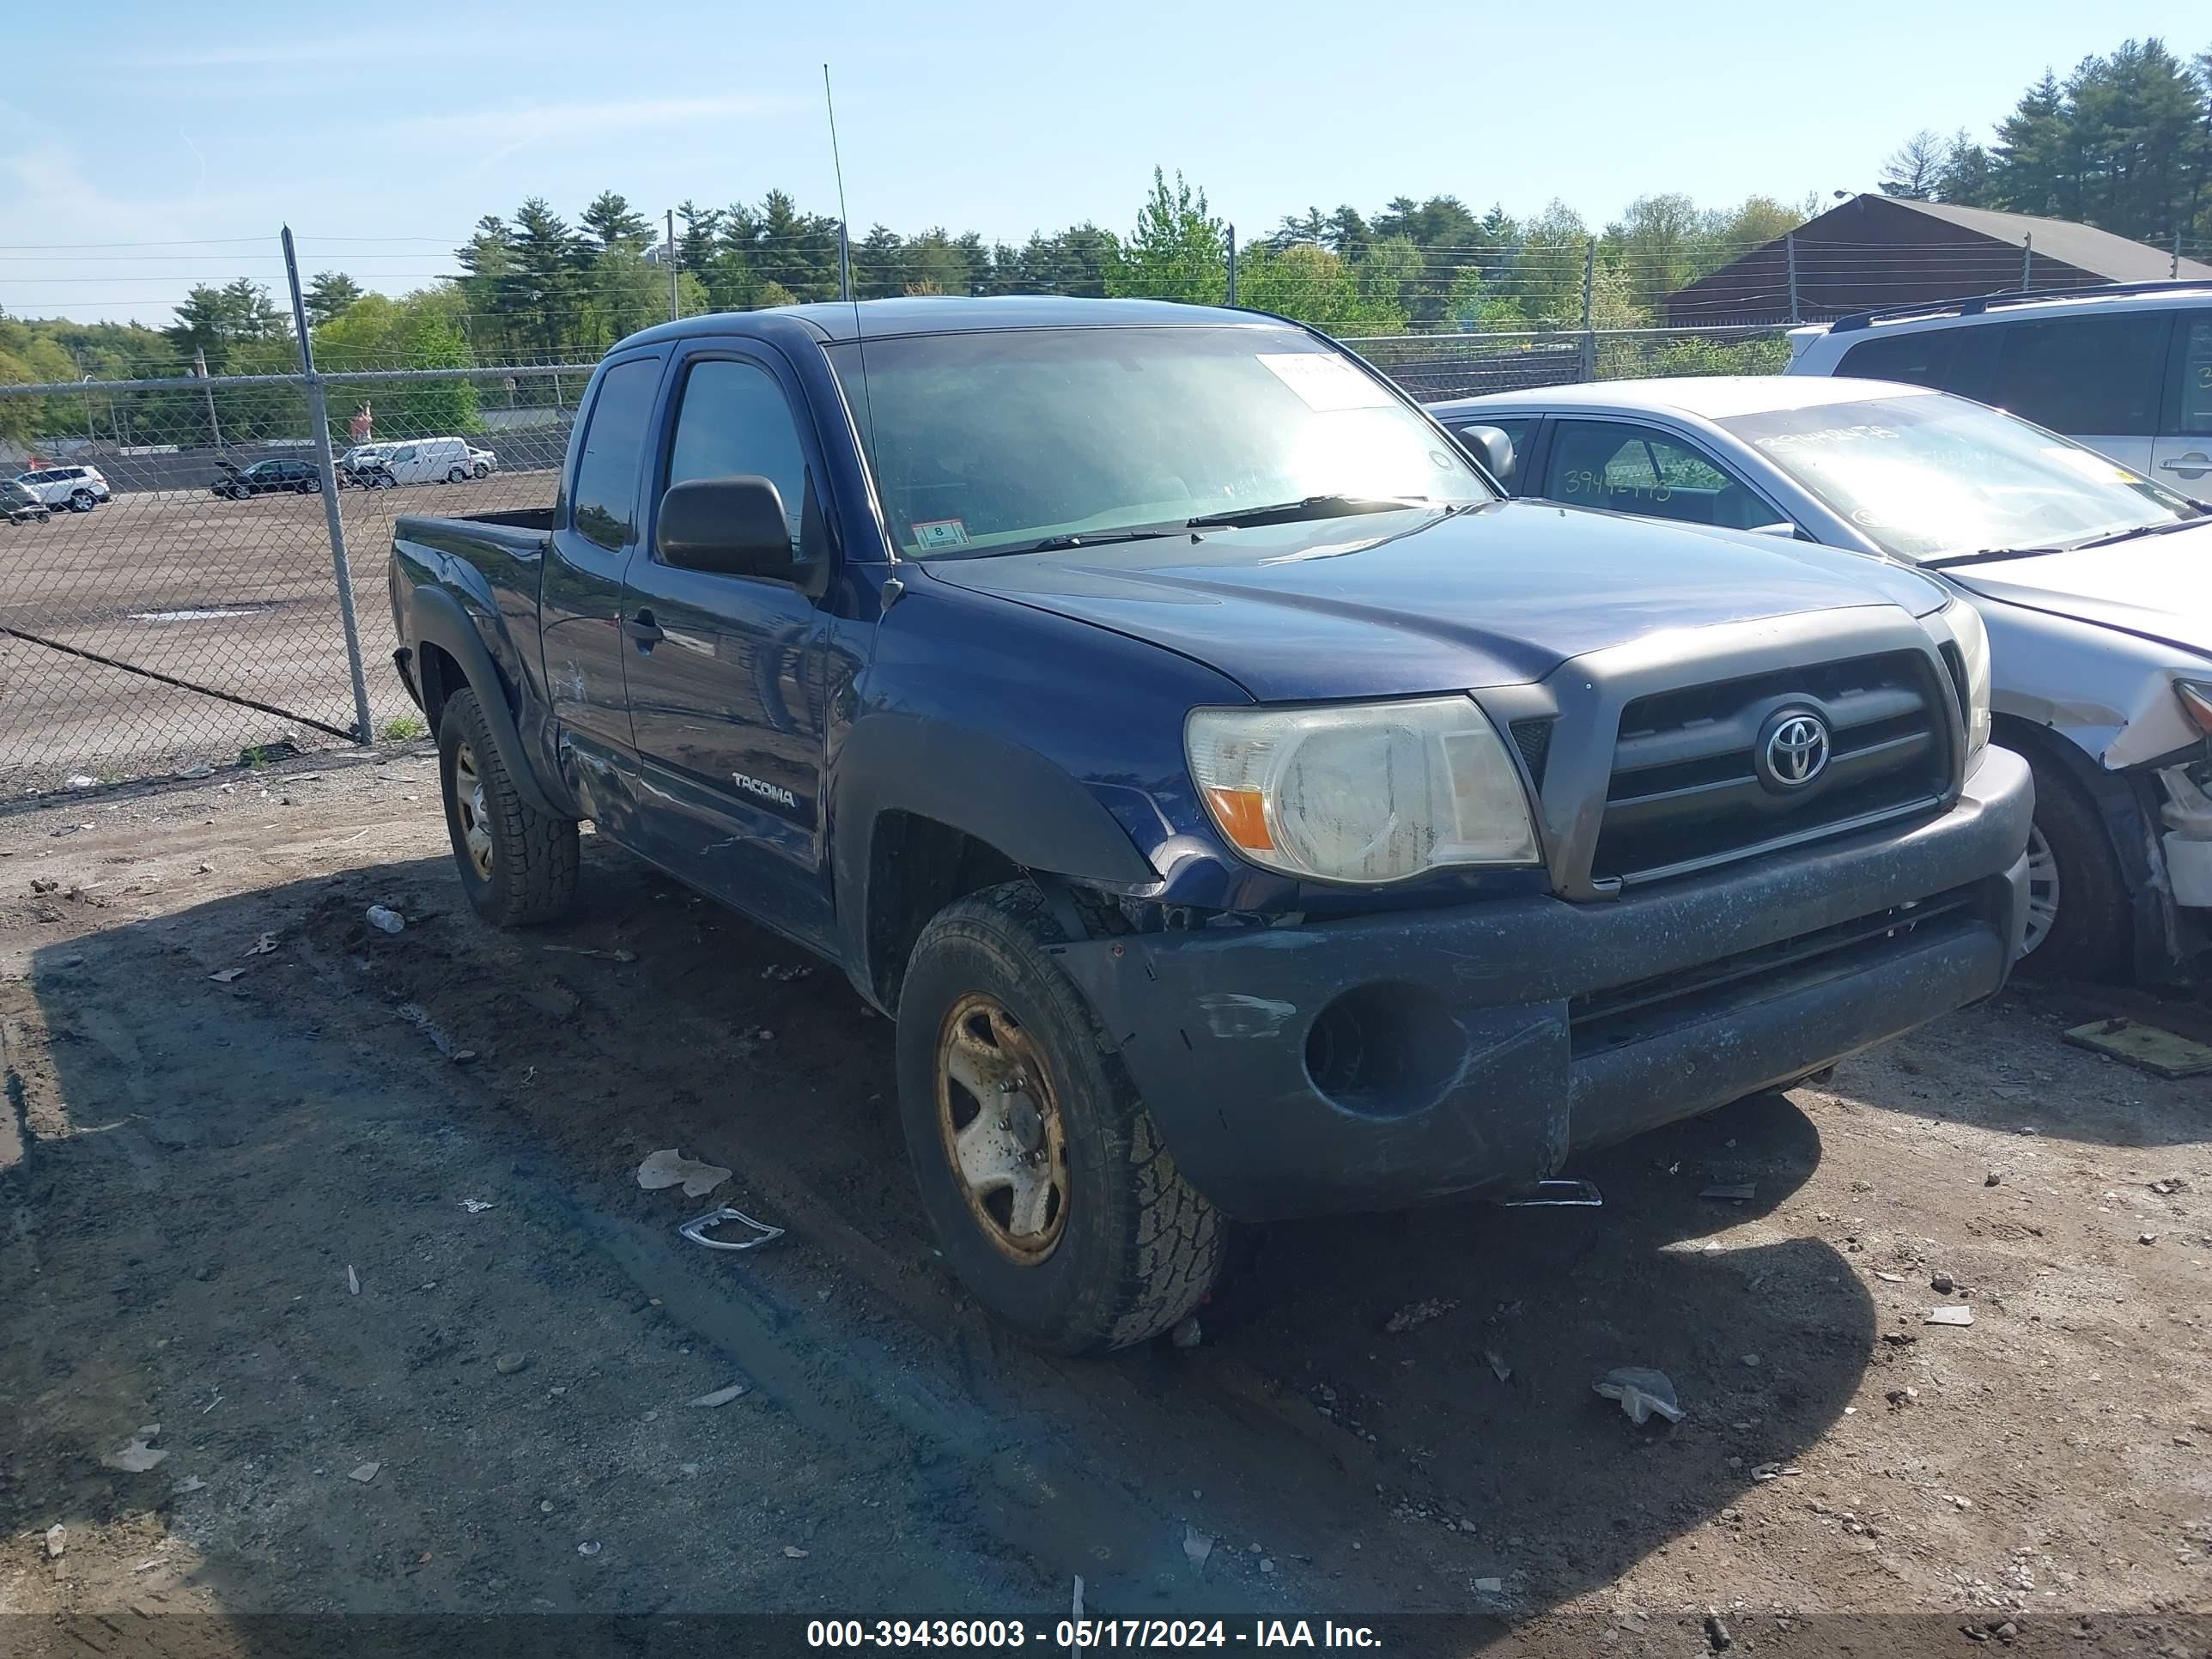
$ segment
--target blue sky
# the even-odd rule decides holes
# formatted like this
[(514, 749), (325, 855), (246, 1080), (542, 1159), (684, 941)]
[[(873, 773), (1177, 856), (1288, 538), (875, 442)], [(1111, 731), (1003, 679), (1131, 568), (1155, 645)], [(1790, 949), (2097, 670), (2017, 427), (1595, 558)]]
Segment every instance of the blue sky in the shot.
[(20, 62), (75, 62), (71, 73), (0, 86), (0, 187), (13, 209), (0, 235), (0, 307), (15, 314), (162, 319), (191, 282), (282, 276), (274, 238), (287, 220), (303, 238), (309, 270), (335, 266), (394, 293), (441, 275), (476, 218), (542, 193), (568, 216), (608, 186), (654, 216), (687, 196), (716, 205), (784, 187), (813, 211), (836, 212), (819, 66), (833, 64), (852, 220), (912, 231), (937, 223), (1011, 240), (1087, 219), (1126, 231), (1156, 162), (1182, 170), (1249, 236), (1298, 209), (1445, 192), (1526, 213), (1558, 197), (1600, 223), (1639, 194), (1680, 189), (1705, 203), (1872, 188), (1883, 155), (1917, 127), (1987, 129), (2040, 71), (2151, 33), (2187, 55), (2212, 45), (2203, 0), (2102, 7), (2021, 0), (2000, 9), (1875, 2), (1835, 12), (1638, 4), (1331, 6), (1292, 0), (1257, 7), (839, 3), (769, 9), (671, 1), (319, 9), (237, 0), (214, 15), (164, 0), (110, 0), (77, 12), (48, 7), (10, 33)]

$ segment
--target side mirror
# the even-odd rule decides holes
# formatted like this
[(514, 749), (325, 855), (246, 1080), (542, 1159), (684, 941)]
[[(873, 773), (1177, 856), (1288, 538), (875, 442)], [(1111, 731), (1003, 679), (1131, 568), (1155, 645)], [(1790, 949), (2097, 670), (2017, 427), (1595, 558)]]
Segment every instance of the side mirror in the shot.
[(672, 568), (787, 580), (795, 579), (796, 567), (791, 533), (779, 492), (772, 481), (756, 475), (690, 480), (671, 487), (662, 499), (656, 530), (656, 549), (662, 561)]
[(1516, 457), (1512, 441), (1506, 433), (1494, 426), (1477, 425), (1461, 428), (1461, 435), (1475, 448), (1493, 477), (1502, 485), (1510, 488), (1516, 465)]
[(1787, 521), (1780, 521), (1750, 527), (1747, 533), (1768, 536), (1788, 539), (1796, 538), (1798, 532), (1796, 524)]

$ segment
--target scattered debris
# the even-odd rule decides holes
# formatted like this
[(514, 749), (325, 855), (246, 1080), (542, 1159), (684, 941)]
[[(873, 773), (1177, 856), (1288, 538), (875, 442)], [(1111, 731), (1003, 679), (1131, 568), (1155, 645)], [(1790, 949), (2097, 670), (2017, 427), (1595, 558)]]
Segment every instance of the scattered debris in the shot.
[(678, 1150), (672, 1148), (655, 1152), (644, 1159), (636, 1171), (637, 1184), (643, 1189), (654, 1190), (681, 1183), (684, 1196), (695, 1198), (704, 1196), (731, 1178), (732, 1170), (684, 1158)]
[(494, 1360), (494, 1369), (499, 1375), (514, 1375), (525, 1370), (531, 1361), (528, 1354), (517, 1351), (501, 1352)]
[(204, 1490), (207, 1483), (200, 1477), (192, 1474), (172, 1488), (173, 1495), (181, 1496)]
[(353, 1265), (349, 1262), (346, 1272), (346, 1280), (349, 1294), (359, 1295), (361, 1287), (358, 1276)]
[(1200, 1346), (1202, 1340), (1202, 1330), (1199, 1321), (1195, 1315), (1186, 1316), (1173, 1328), (1170, 1334), (1170, 1344), (1178, 1350), (1190, 1350)]
[(1384, 1327), (1386, 1334), (1397, 1334), (1438, 1318), (1455, 1309), (1458, 1303), (1450, 1299), (1427, 1298), (1401, 1308), (1389, 1317)]
[(251, 957), (273, 953), (278, 947), (276, 933), (270, 932), (263, 932), (258, 938), (254, 945), (247, 949), (243, 954)]
[(380, 1471), (381, 1464), (376, 1461), (370, 1461), (363, 1463), (350, 1471), (350, 1479), (363, 1485), (374, 1482)]
[(1939, 1294), (1948, 1295), (1953, 1293), (1956, 1285), (1953, 1276), (1947, 1273), (1939, 1272), (1930, 1276), (1930, 1289)]
[(73, 790), (85, 790), (98, 787), (98, 779), (90, 775), (79, 774), (68, 776), (64, 781), (64, 787)]
[(541, 947), (544, 951), (623, 963), (635, 963), (637, 957), (629, 951), (619, 949), (611, 950), (559, 945), (546, 945)]
[(400, 1005), (394, 1010), (396, 1014), (423, 1033), (441, 1054), (457, 1064), (467, 1064), (476, 1058), (476, 1051), (456, 1045), (449, 1036), (432, 1020), (427, 1012), (419, 1005), (411, 1002)]
[(229, 984), (241, 976), (246, 971), (243, 968), (231, 967), (210, 974), (207, 977), (213, 981), (222, 984)]
[(1486, 1349), (1483, 1356), (1498, 1382), (1503, 1385), (1510, 1381), (1511, 1371), (1496, 1351)]
[(1753, 1480), (1759, 1482), (1766, 1482), (1780, 1478), (1797, 1477), (1802, 1474), (1799, 1467), (1775, 1462), (1765, 1462), (1753, 1466), (1750, 1472)]
[[(727, 1251), (748, 1250), (766, 1244), (784, 1235), (785, 1229), (759, 1222), (739, 1210), (726, 1205), (684, 1222), (678, 1230), (681, 1236), (708, 1249)], [(706, 1237), (708, 1231), (732, 1221), (750, 1230), (754, 1236), (735, 1241)]]
[(2094, 1022), (2067, 1030), (2064, 1040), (2166, 1078), (2182, 1079), (2212, 1071), (2212, 1046), (2122, 1016)]
[(177, 769), (172, 776), (179, 781), (192, 781), (203, 779), (211, 776), (215, 769), (211, 764), (201, 763)]
[(1984, 1179), (1984, 1187), (1992, 1188), (2000, 1185), (2003, 1176), (2001, 1170), (1991, 1170), (1986, 1172)]
[(687, 1403), (690, 1407), (711, 1409), (719, 1407), (731, 1402), (746, 1393), (748, 1385), (743, 1382), (735, 1382), (720, 1389), (690, 1400)]
[(125, 1446), (104, 1456), (101, 1461), (106, 1467), (127, 1473), (143, 1473), (155, 1468), (169, 1455), (168, 1449), (155, 1449), (146, 1443), (160, 1435), (160, 1424), (142, 1426)]
[(493, 1201), (471, 1197), (459, 1201), (460, 1206), (470, 1214), (479, 1214), (495, 1206)]
[(1716, 1182), (1705, 1186), (1698, 1195), (1702, 1199), (1737, 1202), (1746, 1202), (1755, 1199), (1756, 1182)]
[(1672, 1424), (1683, 1417), (1672, 1382), (1662, 1370), (1642, 1367), (1621, 1367), (1609, 1371), (1593, 1386), (1598, 1395), (1617, 1401), (1633, 1425), (1644, 1425), (1656, 1412)]
[(53, 878), (34, 878), (30, 884), (30, 892), (33, 896), (52, 894), (57, 891), (59, 884), (58, 880)]
[(805, 1559), (811, 1553), (806, 1549), (792, 1546), (785, 1546), (782, 1553), (786, 1558), (794, 1559)]
[(576, 1552), (580, 1557), (595, 1557), (600, 1553), (603, 1547), (599, 1541), (595, 1540), (587, 1540), (577, 1543)]
[(49, 1527), (45, 1534), (45, 1548), (48, 1559), (60, 1559), (66, 1550), (67, 1527), (58, 1522)]
[(395, 935), (403, 932), (406, 924), (404, 917), (398, 912), (383, 905), (372, 905), (366, 909), (366, 919), (371, 926), (384, 933)]
[(1904, 1281), (1904, 1275), (1886, 1271), (1877, 1270), (1875, 1275), (1881, 1280), (1892, 1283), (1900, 1283)]
[(2138, 1241), (2140, 1244), (2148, 1246), (2156, 1243), (2159, 1235), (2154, 1231), (2146, 1231), (2140, 1234)]
[(1948, 1500), (1961, 1511), (1971, 1510), (1973, 1506), (1971, 1499), (1962, 1495), (1955, 1494), (1947, 1494)]
[(1202, 1571), (1214, 1547), (1214, 1540), (1211, 1537), (1199, 1533), (1187, 1525), (1183, 1547), (1187, 1558), (1194, 1567)]
[(1258, 1563), (1259, 1571), (1264, 1576), (1273, 1576), (1277, 1571), (1276, 1564), (1272, 1558), (1262, 1557)]
[(2189, 1191), (2189, 1183), (2185, 1179), (2177, 1176), (2151, 1182), (2148, 1189), (2157, 1195), (2166, 1196)]
[(1746, 1368), (1757, 1369), (1761, 1364), (1760, 1356), (1756, 1353), (1747, 1353), (1741, 1356), (1741, 1363)]
[(1974, 1322), (1972, 1310), (1965, 1305), (1942, 1305), (1929, 1310), (1923, 1318), (1923, 1324), (1962, 1327), (1971, 1326)]
[(1910, 1386), (1888, 1390), (1885, 1397), (1893, 1410), (1902, 1410), (1917, 1401), (1918, 1397), (1917, 1389)]
[(786, 965), (770, 964), (763, 970), (762, 980), (781, 982), (789, 982), (807, 977), (814, 972), (814, 967), (806, 964)]
[(1479, 1594), (1495, 1595), (1502, 1595), (1504, 1589), (1503, 1578), (1497, 1577), (1480, 1577), (1473, 1580), (1473, 1589)]
[(1704, 1620), (1703, 1627), (1710, 1650), (1716, 1653), (1727, 1650), (1733, 1646), (1733, 1638), (1727, 1626), (1717, 1613), (1708, 1613)]

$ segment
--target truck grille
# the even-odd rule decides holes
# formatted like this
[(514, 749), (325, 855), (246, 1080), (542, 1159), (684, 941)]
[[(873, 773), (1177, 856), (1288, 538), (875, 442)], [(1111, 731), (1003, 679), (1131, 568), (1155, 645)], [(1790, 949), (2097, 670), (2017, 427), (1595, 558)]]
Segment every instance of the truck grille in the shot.
[[(1952, 766), (1946, 690), (1922, 653), (1899, 651), (1655, 694), (1631, 702), (1622, 712), (1603, 821), (1592, 863), (1592, 878), (1631, 883), (1658, 879), (1939, 806), (1948, 791)], [(1802, 782), (1789, 775), (1819, 760)]]

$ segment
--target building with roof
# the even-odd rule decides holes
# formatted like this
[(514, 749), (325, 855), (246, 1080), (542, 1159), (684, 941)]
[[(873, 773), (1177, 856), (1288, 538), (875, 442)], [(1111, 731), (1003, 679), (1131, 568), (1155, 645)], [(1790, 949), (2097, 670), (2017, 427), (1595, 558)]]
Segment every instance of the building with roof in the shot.
[(1850, 313), (2026, 288), (2057, 289), (2179, 277), (2212, 279), (2212, 266), (2086, 225), (2008, 212), (1862, 193), (1678, 290), (1665, 301), (1670, 325), (1820, 322)]

